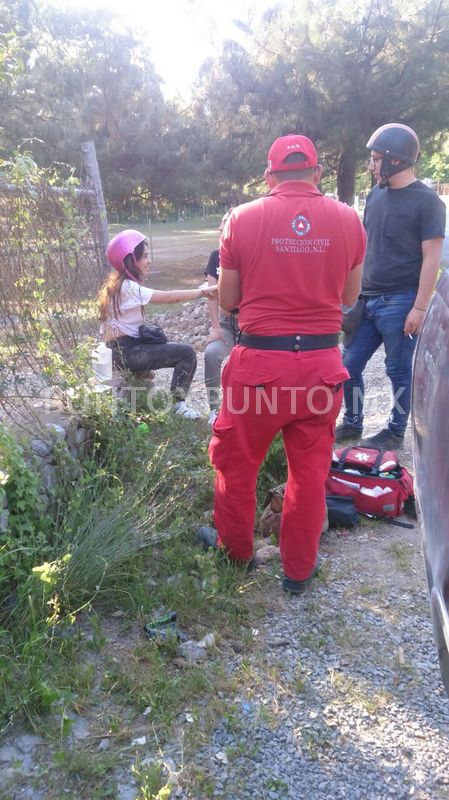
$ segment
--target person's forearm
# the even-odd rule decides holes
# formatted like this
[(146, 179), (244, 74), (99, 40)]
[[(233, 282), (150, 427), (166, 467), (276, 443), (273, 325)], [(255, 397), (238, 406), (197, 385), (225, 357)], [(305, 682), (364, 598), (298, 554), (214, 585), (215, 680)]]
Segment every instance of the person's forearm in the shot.
[(219, 307), (218, 300), (211, 299), (207, 299), (207, 302), (210, 320), (212, 328), (219, 328)]
[(239, 305), (241, 298), (240, 275), (238, 270), (231, 269), (221, 270), (218, 285), (219, 289), (218, 293), (220, 306), (229, 312), (231, 311)]
[(199, 289), (180, 290), (162, 291), (156, 290), (154, 291), (150, 302), (172, 304), (201, 298), (204, 294), (202, 290), (198, 288)]
[(414, 306), (419, 310), (425, 311), (430, 301), (435, 285), (440, 265), (440, 259), (434, 257), (424, 258), (422, 266), (417, 294), (415, 299)]
[(441, 258), (442, 239), (435, 239), (422, 242), (423, 258), (417, 294), (414, 301), (414, 304), (407, 316), (404, 325), (404, 335), (415, 335), (419, 333), (422, 327), (425, 316), (434, 288)]

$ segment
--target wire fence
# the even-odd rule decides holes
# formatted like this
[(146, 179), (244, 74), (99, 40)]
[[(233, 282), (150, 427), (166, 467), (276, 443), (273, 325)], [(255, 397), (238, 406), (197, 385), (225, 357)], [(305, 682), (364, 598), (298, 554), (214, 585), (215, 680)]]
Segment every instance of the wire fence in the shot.
[(55, 396), (63, 397), (69, 388), (84, 380), (93, 337), (97, 337), (98, 326), (95, 298), (106, 271), (104, 260), (104, 235), (96, 190), (87, 187), (54, 185), (44, 170), (31, 181), (26, 179), (20, 183), (0, 182), (0, 389), (0, 410), (20, 425), (34, 417), (39, 398)]

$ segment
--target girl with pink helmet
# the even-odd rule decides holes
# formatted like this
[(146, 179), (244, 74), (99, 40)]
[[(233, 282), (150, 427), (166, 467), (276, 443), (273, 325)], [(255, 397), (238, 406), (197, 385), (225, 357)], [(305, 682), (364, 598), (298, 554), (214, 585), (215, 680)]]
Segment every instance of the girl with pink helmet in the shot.
[(154, 290), (142, 285), (150, 266), (150, 253), (148, 243), (144, 235), (136, 230), (124, 230), (112, 238), (106, 250), (106, 258), (113, 269), (109, 274), (99, 292), (99, 312), (106, 344), (112, 350), (113, 364), (136, 373), (170, 367), (174, 367), (170, 390), (173, 396), (175, 413), (190, 419), (198, 418), (200, 414), (189, 407), (185, 402), (196, 368), (196, 354), (192, 345), (167, 341), (161, 329), (159, 337), (145, 330), (144, 306), (151, 302), (171, 304), (216, 295), (215, 287), (199, 287), (195, 289), (166, 291)]

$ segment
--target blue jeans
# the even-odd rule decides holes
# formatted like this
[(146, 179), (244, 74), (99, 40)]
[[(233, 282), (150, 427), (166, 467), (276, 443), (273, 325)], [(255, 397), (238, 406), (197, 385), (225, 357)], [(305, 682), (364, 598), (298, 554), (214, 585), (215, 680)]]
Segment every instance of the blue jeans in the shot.
[(366, 297), (363, 318), (351, 342), (343, 351), (343, 363), (351, 375), (344, 385), (345, 423), (361, 431), (363, 427), (364, 384), (363, 371), (367, 363), (383, 342), (386, 355), (385, 362), (386, 372), (391, 382), (393, 397), (393, 403), (389, 418), (388, 428), (392, 433), (403, 436), (405, 432), (410, 411), (413, 354), (417, 337), (405, 336), (403, 330), (405, 320), (413, 305), (416, 295), (415, 290), (408, 290), (403, 293)]

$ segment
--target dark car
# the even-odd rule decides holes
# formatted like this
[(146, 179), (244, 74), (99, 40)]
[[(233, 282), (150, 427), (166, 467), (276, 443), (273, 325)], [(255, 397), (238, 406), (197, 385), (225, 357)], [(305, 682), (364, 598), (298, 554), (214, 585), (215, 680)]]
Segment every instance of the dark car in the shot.
[(412, 415), (416, 493), (421, 523), (424, 553), (430, 596), (434, 634), (444, 686), (449, 696), (449, 268), (439, 280), (427, 313), (417, 345), (414, 370)]

